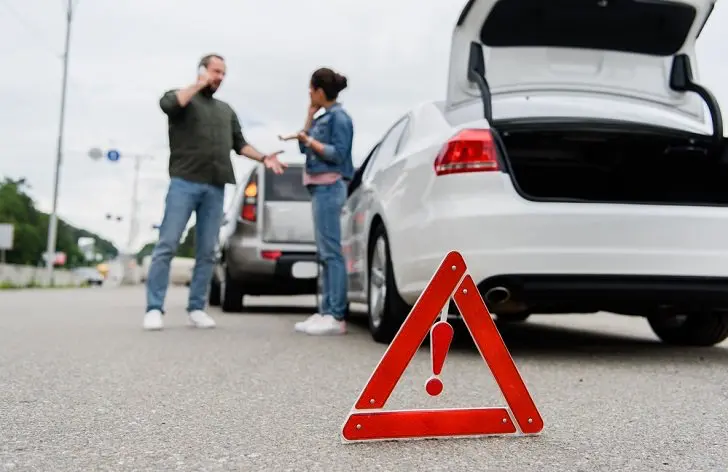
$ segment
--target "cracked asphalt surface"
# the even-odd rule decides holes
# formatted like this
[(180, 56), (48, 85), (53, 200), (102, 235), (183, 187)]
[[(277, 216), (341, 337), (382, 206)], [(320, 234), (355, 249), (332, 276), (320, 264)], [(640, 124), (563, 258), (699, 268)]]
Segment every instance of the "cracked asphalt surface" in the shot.
[[(671, 348), (658, 343), (644, 320), (606, 314), (533, 317), (531, 322), (502, 329), (503, 335), (545, 420), (545, 429), (540, 437), (435, 440), (345, 445), (340, 442), (340, 429), (348, 412), (386, 347), (373, 343), (362, 322), (351, 326), (349, 336), (314, 339), (293, 331), (293, 324), (313, 310), (313, 297), (253, 298), (249, 313), (224, 315), (216, 309), (209, 310), (219, 323), (216, 330), (198, 331), (185, 327), (185, 288), (170, 289), (166, 331), (149, 333), (140, 330), (144, 291), (139, 287), (68, 290), (0, 291), (0, 471), (327, 471), (617, 471), (727, 471), (728, 345), (706, 349)], [(431, 373), (427, 348), (418, 353), (385, 408), (496, 406), (505, 405), (473, 345), (460, 339), (449, 353), (442, 375), (445, 391), (433, 401), (422, 386)]]

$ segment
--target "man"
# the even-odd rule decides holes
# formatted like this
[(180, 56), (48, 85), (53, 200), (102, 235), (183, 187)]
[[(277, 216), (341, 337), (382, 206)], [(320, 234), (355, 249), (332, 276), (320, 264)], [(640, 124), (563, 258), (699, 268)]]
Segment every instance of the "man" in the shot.
[(147, 283), (147, 308), (142, 327), (148, 330), (159, 330), (163, 328), (164, 302), (168, 285), (171, 260), (175, 255), (184, 230), (193, 212), (196, 214), (195, 253), (196, 259), (190, 286), (187, 309), (190, 325), (200, 328), (213, 328), (216, 322), (204, 311), (215, 259), (215, 248), (223, 212), (224, 184), (235, 184), (234, 170), (230, 158), (230, 150), (260, 162), (276, 173), (281, 174), (285, 167), (276, 157), (281, 151), (268, 155), (262, 154), (245, 141), (237, 115), (229, 105), (213, 97), (225, 77), (226, 67), (223, 57), (211, 53), (200, 60), (197, 82), (185, 88), (166, 92), (160, 100), (160, 107), (167, 116), (170, 148), (169, 173), (171, 180), (166, 198), (164, 215), (159, 230), (159, 239), (153, 252)]

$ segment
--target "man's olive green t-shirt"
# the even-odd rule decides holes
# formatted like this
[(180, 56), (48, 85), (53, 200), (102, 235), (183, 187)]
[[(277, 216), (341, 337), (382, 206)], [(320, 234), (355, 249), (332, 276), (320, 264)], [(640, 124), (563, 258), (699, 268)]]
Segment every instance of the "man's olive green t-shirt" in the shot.
[(240, 154), (245, 142), (237, 115), (228, 104), (212, 97), (210, 93), (201, 92), (195, 95), (185, 107), (180, 106), (176, 94), (177, 90), (169, 90), (160, 98), (160, 107), (168, 117), (168, 130), (170, 150), (169, 169), (169, 177), (175, 177), (190, 181), (218, 186), (235, 183), (235, 176), (230, 157), (230, 150)]

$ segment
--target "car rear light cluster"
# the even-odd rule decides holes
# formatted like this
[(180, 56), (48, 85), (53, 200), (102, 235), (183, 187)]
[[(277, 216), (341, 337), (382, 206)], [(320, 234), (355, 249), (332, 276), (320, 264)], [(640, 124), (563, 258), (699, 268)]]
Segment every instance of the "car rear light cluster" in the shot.
[(496, 143), (490, 130), (484, 129), (467, 129), (461, 131), (447, 142), (440, 151), (434, 163), (434, 170), (438, 176), (450, 174), (497, 171), (500, 169), (497, 159)]
[(244, 221), (253, 222), (257, 222), (257, 209), (258, 195), (257, 174), (253, 173), (248, 181), (244, 190), (243, 201), (241, 209), (241, 217)]
[(261, 251), (261, 258), (268, 260), (277, 260), (282, 256), (282, 252), (278, 250), (265, 250)]

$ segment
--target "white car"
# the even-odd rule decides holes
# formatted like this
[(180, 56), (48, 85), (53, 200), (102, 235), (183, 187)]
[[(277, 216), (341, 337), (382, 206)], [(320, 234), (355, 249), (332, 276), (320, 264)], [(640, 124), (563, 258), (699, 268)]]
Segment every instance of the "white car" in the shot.
[[(191, 282), (195, 261), (195, 258), (174, 257), (170, 264), (169, 282), (173, 285), (182, 285), (189, 286)], [(142, 261), (140, 281), (146, 283), (148, 277), (148, 273), (151, 265), (152, 256), (150, 255), (144, 257)]]
[(396, 122), (372, 151), (350, 184), (350, 195), (342, 215), (342, 238), (348, 273), (350, 302), (368, 303), (369, 326), (375, 341), (389, 343), (448, 251), (459, 250), (490, 309), (500, 320), (523, 321), (531, 314), (608, 312), (645, 317), (658, 337), (669, 344), (710, 346), (728, 337), (728, 177), (721, 111), (713, 95), (696, 81), (695, 42), (715, 3), (711, 0), (653, 1), (469, 0), (453, 31), (446, 101), (421, 104)]

